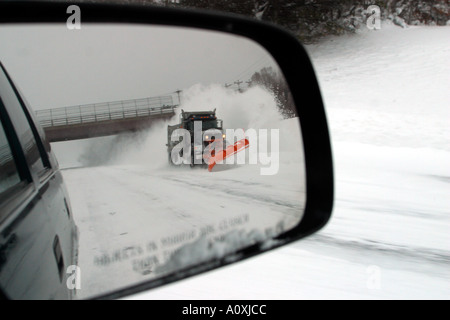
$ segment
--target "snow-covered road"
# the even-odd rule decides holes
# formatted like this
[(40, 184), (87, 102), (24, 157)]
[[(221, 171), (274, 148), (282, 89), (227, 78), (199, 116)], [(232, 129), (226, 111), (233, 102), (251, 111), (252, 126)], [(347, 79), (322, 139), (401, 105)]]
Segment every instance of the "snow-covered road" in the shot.
[[(383, 299), (450, 298), (450, 165), (450, 107), (450, 66), (448, 58), (450, 53), (450, 27), (414, 27), (403, 29), (386, 24), (378, 31), (327, 39), (319, 44), (308, 47), (322, 88), (331, 130), (335, 165), (336, 196), (332, 220), (317, 234), (288, 246), (249, 260), (131, 297), (137, 299)], [(145, 174), (135, 167), (118, 166), (92, 171), (88, 168), (63, 171), (73, 203), (86, 218), (91, 205), (108, 219), (115, 219), (121, 214), (125, 214), (128, 208), (112, 209), (107, 199), (114, 199), (119, 207), (123, 197), (139, 202), (158, 194), (154, 202), (168, 210), (163, 201), (171, 201), (171, 194), (160, 194), (160, 184), (150, 185)], [(93, 232), (81, 236), (81, 247), (93, 249), (92, 243), (102, 243), (102, 239), (96, 239)], [(165, 172), (165, 183), (183, 185), (189, 177)], [(122, 238), (132, 225), (120, 224), (114, 227), (104, 226)], [(170, 223), (185, 223), (183, 212), (177, 211), (171, 204), (174, 218)], [(283, 195), (283, 190), (262, 188), (264, 197)], [(103, 190), (105, 197), (82, 198), (90, 194), (90, 188)], [(105, 186), (91, 185), (85, 177), (95, 175), (106, 175), (93, 180), (102, 182)], [(145, 213), (136, 212), (136, 221), (143, 224), (147, 223)], [(126, 175), (132, 172), (138, 183), (126, 184)], [(122, 186), (118, 195), (109, 190), (114, 183)], [(229, 193), (228, 183), (213, 192)], [(237, 169), (235, 178), (241, 182), (246, 180)], [(143, 184), (150, 194), (142, 197)], [(80, 264), (93, 263), (92, 256), (90, 261), (80, 260)], [(254, 202), (247, 202), (248, 207), (254, 209)], [(293, 199), (285, 194), (286, 204)], [(204, 180), (203, 188), (210, 183)]]
[[(305, 197), (301, 187), (299, 165), (283, 165), (278, 174), (273, 176), (263, 176), (259, 174), (259, 166), (246, 165), (212, 173), (200, 168), (192, 169), (188, 167), (171, 167), (167, 164), (159, 169), (141, 165), (114, 165), (95, 167), (64, 169), (63, 174), (71, 200), (72, 208), (80, 233), (79, 265), (82, 271), (81, 284), (82, 290), (78, 290), (78, 297), (83, 298), (103, 293), (151, 278), (159, 271), (155, 269), (171, 260), (170, 256), (182, 247), (202, 237), (211, 238), (226, 236), (235, 228), (251, 234), (258, 230), (262, 233), (278, 234), (298, 223), (304, 208)], [(192, 254), (190, 260), (195, 261), (200, 257)], [(180, 268), (181, 264), (177, 263), (176, 267)]]

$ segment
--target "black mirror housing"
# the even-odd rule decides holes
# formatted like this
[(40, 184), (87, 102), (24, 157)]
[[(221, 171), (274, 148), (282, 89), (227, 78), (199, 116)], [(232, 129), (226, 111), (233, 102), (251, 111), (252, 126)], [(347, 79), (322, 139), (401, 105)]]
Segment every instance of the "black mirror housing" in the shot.
[(299, 225), (276, 238), (276, 244), (269, 249), (257, 244), (235, 253), (233, 259), (223, 258), (198, 265), (194, 268), (187, 269), (182, 272), (177, 272), (156, 280), (150, 281), (96, 297), (100, 299), (113, 299), (136, 293), (166, 284), (232, 263), (284, 245), (300, 239), (318, 231), (328, 222), (332, 213), (334, 190), (332, 156), (329, 133), (324, 106), (317, 79), (310, 58), (300, 42), (290, 33), (272, 24), (229, 14), (215, 13), (198, 10), (185, 10), (161, 7), (121, 4), (72, 3), (49, 2), (0, 2), (0, 24), (33, 23), (66, 23), (68, 16), (66, 12), (68, 5), (77, 5), (81, 10), (81, 23), (103, 23), (149, 25), (173, 26), (215, 31), (241, 36), (253, 40), (267, 50), (278, 64), (290, 88), (300, 122), (303, 140), (306, 172), (306, 191), (307, 196), (304, 216)]

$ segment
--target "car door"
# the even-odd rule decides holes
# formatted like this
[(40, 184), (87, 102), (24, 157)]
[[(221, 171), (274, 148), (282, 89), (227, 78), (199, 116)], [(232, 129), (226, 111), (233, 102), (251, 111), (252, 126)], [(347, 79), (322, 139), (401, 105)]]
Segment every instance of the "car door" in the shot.
[(21, 99), (2, 67), (0, 73), (0, 114), (1, 118), (0, 141), (0, 163), (1, 169), (0, 180), (0, 288), (8, 298), (24, 299), (43, 298), (51, 299), (68, 298), (70, 293), (65, 285), (67, 263), (72, 263), (72, 224), (70, 215), (61, 185), (62, 181), (60, 174), (53, 169), (36, 129)]

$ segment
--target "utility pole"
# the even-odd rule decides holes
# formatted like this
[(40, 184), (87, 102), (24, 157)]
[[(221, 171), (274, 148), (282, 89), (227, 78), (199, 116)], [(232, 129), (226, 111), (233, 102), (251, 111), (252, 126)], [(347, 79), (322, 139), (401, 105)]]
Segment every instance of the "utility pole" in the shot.
[(181, 94), (182, 90), (178, 90), (174, 92), (177, 93), (178, 97), (178, 104), (181, 105), (180, 92)]
[(238, 91), (241, 92), (240, 84), (244, 83), (243, 82), (239, 80), (234, 82), (236, 84), (237, 84), (238, 87)]

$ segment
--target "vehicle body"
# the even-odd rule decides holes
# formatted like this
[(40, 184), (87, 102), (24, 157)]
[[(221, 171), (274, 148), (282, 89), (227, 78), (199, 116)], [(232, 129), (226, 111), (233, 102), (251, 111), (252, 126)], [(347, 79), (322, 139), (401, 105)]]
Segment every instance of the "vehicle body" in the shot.
[[(187, 112), (181, 109), (180, 118), (180, 123), (175, 125), (169, 125), (167, 129), (168, 137), (167, 148), (169, 164), (174, 164), (174, 159), (178, 164), (180, 161), (176, 158), (184, 156), (183, 152), (189, 149), (187, 158), (185, 156), (185, 163), (189, 163), (191, 167), (198, 165), (206, 165), (210, 156), (213, 156), (217, 147), (222, 150), (226, 148), (225, 141), (226, 136), (222, 126), (222, 119), (217, 119), (216, 112), (216, 108), (212, 111), (203, 111)], [(179, 139), (180, 135), (178, 129), (183, 129), (182, 132), (186, 133), (180, 143)], [(184, 146), (185, 148), (180, 150)]]
[(68, 288), (66, 282), (70, 274), (66, 273), (68, 266), (76, 265), (78, 241), (77, 227), (74, 222), (66, 189), (55, 158), (40, 126), (34, 119), (34, 115), (0, 63), (0, 207), (0, 295), (15, 299), (63, 299), (72, 298), (75, 291)]

